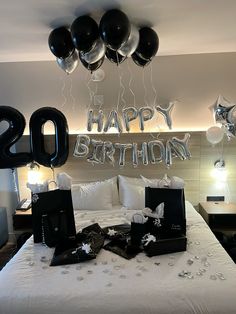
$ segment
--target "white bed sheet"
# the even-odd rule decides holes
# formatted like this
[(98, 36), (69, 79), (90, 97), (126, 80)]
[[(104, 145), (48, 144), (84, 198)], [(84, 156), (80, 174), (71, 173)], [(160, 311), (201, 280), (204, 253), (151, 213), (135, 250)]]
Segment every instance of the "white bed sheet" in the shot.
[[(101, 249), (97, 259), (85, 263), (65, 266), (49, 267), (49, 261), (45, 263), (39, 260), (44, 255), (50, 260), (53, 254), (53, 250), (40, 244), (34, 244), (31, 237), (22, 248), (4, 268), (0, 273), (0, 314), (7, 314), (76, 314), (118, 314), (133, 313), (138, 314), (177, 313), (228, 313), (236, 313), (236, 266), (218, 242), (202, 218), (195, 210), (190, 203), (186, 201), (188, 246), (187, 251), (148, 258), (142, 253), (132, 260), (128, 261), (110, 252)], [(116, 208), (110, 211), (75, 212), (77, 230), (97, 221), (102, 227), (127, 222), (129, 216), (134, 212)], [(194, 275), (194, 279), (182, 278), (177, 275), (183, 270), (189, 271)], [(210, 279), (211, 275), (215, 277), (217, 273), (222, 273), (227, 280)], [(207, 270), (201, 277), (195, 274), (202, 268)], [(190, 266), (187, 262), (190, 257), (195, 261)], [(208, 266), (203, 266), (207, 259)]]

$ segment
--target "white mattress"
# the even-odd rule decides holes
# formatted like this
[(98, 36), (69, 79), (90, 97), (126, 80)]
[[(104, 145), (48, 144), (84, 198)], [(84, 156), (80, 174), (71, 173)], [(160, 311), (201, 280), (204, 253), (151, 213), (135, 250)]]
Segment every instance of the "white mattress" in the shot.
[[(40, 244), (34, 244), (31, 237), (0, 273), (0, 314), (7, 314), (76, 314), (86, 314), (90, 313), (103, 314), (120, 314), (133, 313), (138, 314), (177, 313), (228, 313), (236, 313), (236, 266), (218, 242), (202, 218), (194, 209), (190, 203), (186, 202), (187, 208), (187, 227), (188, 247), (187, 251), (148, 258), (142, 253), (132, 260), (128, 261), (110, 252), (101, 249), (97, 259), (85, 263), (66, 266), (49, 267), (49, 261), (45, 263), (39, 260), (44, 255), (50, 260), (54, 251)], [(102, 227), (127, 221), (132, 212), (124, 209), (116, 208), (111, 211), (95, 211), (87, 213), (79, 211), (75, 213), (77, 230), (97, 221)], [(182, 278), (177, 275), (183, 270), (190, 271), (194, 279)], [(200, 269), (206, 270), (201, 276), (197, 275)], [(190, 258), (194, 259), (191, 266), (187, 262)], [(219, 279), (219, 273), (223, 274), (225, 280)]]

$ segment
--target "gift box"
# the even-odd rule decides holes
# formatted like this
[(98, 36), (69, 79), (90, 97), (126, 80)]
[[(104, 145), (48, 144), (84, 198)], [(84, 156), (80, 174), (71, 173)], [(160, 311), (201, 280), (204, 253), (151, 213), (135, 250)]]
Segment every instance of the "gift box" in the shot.
[(155, 243), (154, 241), (149, 242), (146, 246), (144, 244), (144, 249), (147, 255), (147, 256), (151, 257), (153, 256), (177, 252), (186, 251), (187, 243), (187, 239), (185, 235), (181, 235), (183, 236), (168, 238), (162, 238), (156, 239)]
[[(163, 238), (181, 237), (182, 235), (186, 235), (186, 227), (185, 208), (185, 204), (184, 189), (155, 188), (145, 187), (145, 206), (152, 210), (153, 217), (149, 217), (146, 226), (147, 232)], [(160, 212), (160, 208), (163, 215), (162, 216), (158, 215)]]

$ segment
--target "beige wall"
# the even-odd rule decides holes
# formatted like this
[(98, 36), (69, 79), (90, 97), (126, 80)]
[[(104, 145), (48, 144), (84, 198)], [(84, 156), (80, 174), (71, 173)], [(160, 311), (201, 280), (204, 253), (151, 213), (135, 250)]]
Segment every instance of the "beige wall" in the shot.
[[(151, 106), (155, 95), (151, 83), (151, 70), (153, 74), (153, 85), (157, 91), (157, 103), (165, 105), (170, 101), (179, 100), (175, 107), (172, 115), (173, 125), (173, 131), (188, 130), (188, 131), (205, 130), (214, 123), (212, 114), (208, 108), (216, 99), (220, 93), (231, 101), (236, 103), (236, 53), (224, 53), (222, 54), (208, 54), (156, 57), (151, 66), (144, 69), (137, 66), (129, 59), (118, 68), (106, 60), (103, 67), (106, 76), (104, 81), (99, 83), (88, 82), (90, 76), (89, 72), (80, 65), (72, 75), (68, 76), (57, 66), (56, 62), (0, 63), (0, 104), (12, 106), (21, 111), (26, 118), (27, 122), (26, 135), (28, 131), (29, 118), (36, 109), (45, 106), (52, 106), (58, 108), (66, 115), (71, 133), (83, 133), (86, 129), (87, 111), (90, 101), (88, 85), (94, 92), (97, 87), (97, 95), (103, 95), (104, 99), (103, 111), (107, 112), (117, 107), (117, 99), (118, 93), (121, 89), (119, 79), (121, 74), (124, 87), (124, 99), (127, 105), (133, 105), (133, 98), (129, 88), (129, 80), (132, 79), (131, 87), (135, 94), (137, 107), (144, 106), (145, 84), (146, 90), (146, 103)], [(203, 200), (207, 194), (222, 194), (223, 192), (217, 190), (212, 179), (209, 179), (209, 172), (213, 163), (219, 154), (217, 148), (212, 148), (205, 140), (205, 134), (198, 138), (199, 143), (205, 143), (194, 150), (198, 157), (191, 160), (193, 170), (185, 170), (184, 179), (193, 178), (194, 183), (190, 187), (195, 194), (191, 199), (195, 205), (199, 200)], [(235, 138), (229, 142), (225, 141), (224, 156), (230, 171), (229, 178), (229, 189), (231, 193), (231, 197), (235, 202), (235, 165), (236, 159)], [(159, 126), (162, 131), (167, 131), (163, 118), (157, 114), (151, 122), (146, 124), (146, 131), (157, 132)], [(172, 167), (171, 174), (180, 175), (182, 170), (189, 166), (187, 162)], [(134, 170), (130, 166), (130, 170), (123, 170), (123, 173), (127, 172), (133, 175), (137, 175), (139, 170)], [(96, 172), (96, 179), (103, 174), (104, 168), (98, 168)], [(150, 176), (154, 176), (153, 169), (148, 167), (145, 173)], [(139, 131), (135, 122), (132, 126), (132, 131)], [(89, 164), (84, 168), (91, 173), (92, 166)], [(117, 173), (121, 169), (111, 169), (110, 174)], [(164, 172), (165, 168), (161, 168), (160, 172)], [(120, 104), (119, 109), (126, 104)], [(2, 173), (0, 179), (3, 180)]]
[[(157, 91), (157, 104), (166, 104), (170, 101), (178, 99), (179, 101), (175, 106), (172, 116), (174, 131), (187, 130), (204, 130), (213, 124), (212, 114), (208, 108), (216, 99), (220, 93), (231, 101), (236, 102), (236, 91), (235, 87), (236, 77), (236, 53), (224, 53), (222, 54), (207, 54), (157, 57), (152, 61), (153, 84)], [(87, 109), (90, 103), (88, 86), (89, 72), (80, 65), (72, 75), (68, 76), (57, 66), (56, 62), (27, 62), (23, 63), (0, 63), (0, 103), (12, 106), (20, 110), (27, 119), (27, 126), (31, 114), (38, 108), (45, 106), (53, 106), (63, 111), (68, 120), (70, 133), (82, 132), (86, 129)], [(104, 111), (115, 109), (117, 105), (117, 95), (120, 90), (119, 75), (121, 74), (124, 87), (124, 98), (127, 105), (133, 104), (133, 98), (129, 89), (130, 67), (132, 82), (131, 86), (136, 96), (137, 107), (145, 105), (144, 97), (145, 91), (143, 83), (143, 75), (146, 88), (146, 99), (148, 104), (153, 105), (154, 93), (151, 84), (151, 66), (144, 69), (137, 66), (130, 59), (118, 67), (106, 60), (103, 67), (106, 75), (105, 80), (97, 84), (97, 94), (104, 96)], [(157, 125), (161, 126), (162, 130), (167, 131), (163, 118), (156, 114), (152, 121), (146, 125), (146, 131), (158, 131)], [(89, 86), (92, 90), (96, 90), (96, 83), (90, 82)], [(132, 131), (139, 130), (133, 125)]]

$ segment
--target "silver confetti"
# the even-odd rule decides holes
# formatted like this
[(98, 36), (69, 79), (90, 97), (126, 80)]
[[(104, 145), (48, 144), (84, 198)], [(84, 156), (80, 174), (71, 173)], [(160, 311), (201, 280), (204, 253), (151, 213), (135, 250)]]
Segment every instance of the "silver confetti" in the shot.
[(192, 275), (187, 276), (188, 279), (194, 279), (194, 276)]
[(82, 267), (83, 266), (80, 265), (76, 266), (76, 270), (80, 270)]
[(193, 259), (188, 259), (187, 262), (188, 265), (192, 265), (194, 263)]
[(70, 271), (64, 270), (60, 272), (62, 273), (60, 274), (68, 274), (69, 272)]
[(27, 261), (31, 261), (31, 257), (27, 257), (26, 260)]
[(217, 276), (213, 275), (211, 275), (210, 278), (212, 280), (217, 280)]
[(209, 252), (210, 253), (207, 253), (208, 258), (209, 257), (212, 257), (213, 255), (213, 254)]
[(138, 258), (136, 260), (137, 263), (142, 263), (142, 260)]
[(200, 242), (199, 241), (195, 241), (194, 244), (199, 245), (200, 245)]
[(71, 267), (68, 265), (63, 265), (62, 268), (67, 269)]
[(158, 266), (160, 265), (160, 262), (155, 262), (154, 264)]
[(113, 267), (117, 270), (120, 270), (121, 268), (121, 266), (117, 265)]
[(109, 283), (105, 285), (108, 287), (111, 287), (112, 285), (112, 283)]
[(107, 265), (107, 261), (102, 261), (103, 266), (104, 265)]
[(34, 266), (35, 263), (31, 261), (27, 264), (30, 266)]
[(104, 269), (103, 272), (104, 273), (108, 273), (110, 271), (108, 269)]
[(48, 261), (46, 257), (47, 256), (42, 256), (40, 259), (41, 262), (47, 262)]
[(48, 268), (49, 267), (45, 265), (41, 267), (43, 268), (41, 269), (45, 269), (44, 270)]
[(170, 266), (174, 266), (174, 263), (173, 262), (169, 262), (168, 265)]
[(78, 282), (79, 281), (82, 281), (84, 278), (81, 276), (77, 277)]
[(116, 262), (117, 260), (117, 258), (112, 258), (111, 260), (112, 262)]
[(93, 271), (92, 270), (88, 270), (87, 273), (89, 274), (93, 274)]
[(198, 276), (202, 276), (202, 272), (198, 271), (200, 272), (196, 272), (197, 277)]
[(195, 256), (194, 258), (198, 260), (199, 260), (199, 256)]
[(141, 271), (146, 272), (149, 270), (143, 266), (139, 268)]
[(123, 279), (127, 278), (126, 277), (126, 275), (121, 274), (119, 277)]

